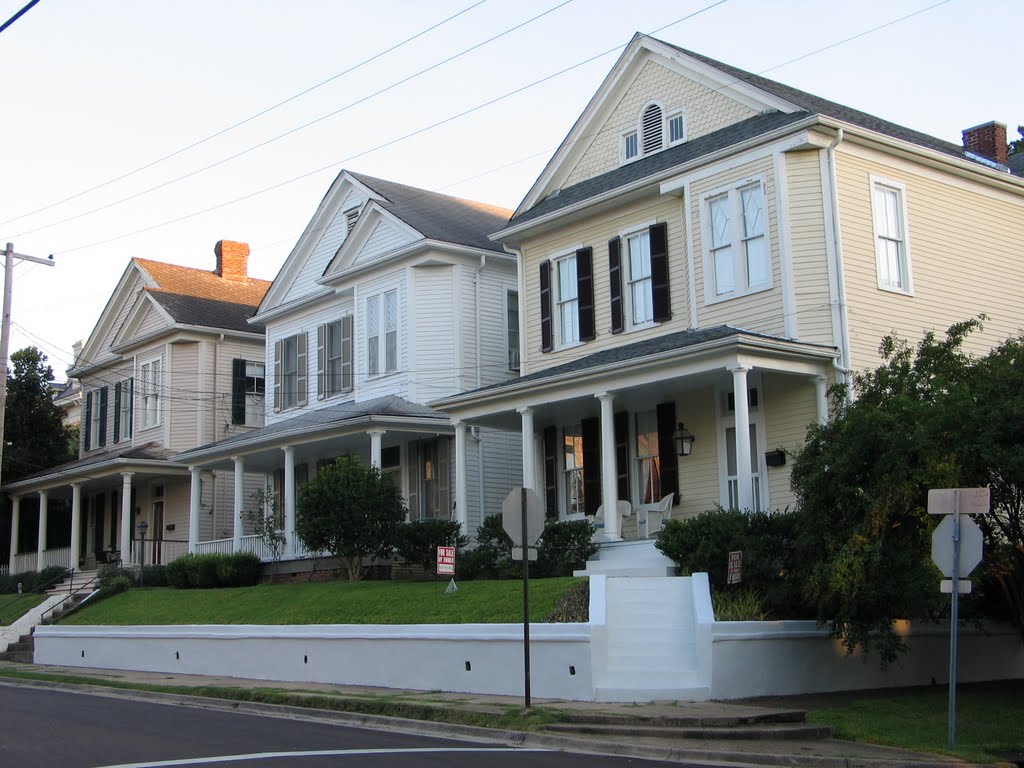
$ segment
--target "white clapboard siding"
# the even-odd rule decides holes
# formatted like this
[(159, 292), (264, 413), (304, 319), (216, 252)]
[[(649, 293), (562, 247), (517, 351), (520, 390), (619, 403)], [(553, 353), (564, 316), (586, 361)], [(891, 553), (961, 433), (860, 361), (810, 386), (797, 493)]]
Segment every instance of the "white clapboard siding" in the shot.
[(386, 218), (382, 218), (376, 225), (374, 229), (365, 242), (353, 261), (353, 265), (362, 266), (371, 263), (383, 255), (411, 242), (415, 239), (409, 232), (398, 227)]
[(456, 358), (454, 324), (453, 320), (455, 296), (453, 281), (453, 267), (447, 266), (419, 267), (414, 270), (415, 292), (416, 303), (412, 310), (412, 330), (416, 364), (410, 375), (414, 382), (417, 399), (424, 403), (455, 393), (458, 389), (459, 370)]
[(160, 394), (161, 421), (170, 420), (170, 441), (168, 447), (173, 450), (182, 451), (197, 447), (197, 411), (207, 406), (209, 394), (198, 390), (197, 386), (199, 357), (198, 352), (199, 344), (195, 342), (169, 345), (170, 352), (167, 369), (162, 372), (162, 386)]

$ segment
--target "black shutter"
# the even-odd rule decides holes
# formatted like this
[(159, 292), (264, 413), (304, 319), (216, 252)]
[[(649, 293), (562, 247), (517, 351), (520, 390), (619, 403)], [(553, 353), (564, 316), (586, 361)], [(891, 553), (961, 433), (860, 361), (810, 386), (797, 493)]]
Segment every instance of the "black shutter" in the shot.
[(669, 286), (669, 278), (667, 244), (667, 226), (664, 222), (650, 226), (649, 231), (652, 285), (653, 319), (657, 322), (663, 322), (671, 319), (671, 306)]
[(120, 421), (121, 399), (121, 382), (116, 382), (114, 390), (113, 421), (113, 429), (112, 442), (116, 444), (120, 438)]
[(629, 433), (629, 412), (623, 411), (614, 414), (615, 455), (616, 461), (618, 497), (621, 501), (630, 499), (629, 476), (629, 451), (628, 447)]
[(581, 420), (581, 427), (583, 470), (584, 510), (587, 515), (594, 515), (601, 504), (601, 457), (600, 434), (600, 418), (589, 418)]
[(553, 348), (551, 308), (551, 292), (550, 288), (551, 272), (551, 266), (549, 260), (540, 264), (540, 304), (541, 322), (542, 352), (550, 352)]
[(108, 387), (105, 386), (99, 390), (99, 433), (97, 442), (100, 447), (105, 446), (106, 442), (107, 401), (108, 399)]
[(624, 326), (622, 300), (621, 267), (620, 240), (616, 238), (609, 241), (608, 245), (609, 253), (609, 272), (611, 323), (611, 333), (616, 334), (622, 332)]
[(589, 341), (595, 339), (595, 325), (592, 250), (589, 246), (576, 251), (578, 310), (580, 341)]
[(557, 450), (557, 431), (555, 426), (544, 427), (542, 435), (543, 451), (545, 514), (546, 519), (552, 520), (557, 518), (558, 514), (557, 479), (556, 458)]
[(88, 451), (91, 447), (91, 428), (93, 400), (93, 391), (86, 393), (85, 403), (84, 434), (84, 450)]
[(673, 436), (676, 426), (676, 419), (675, 404), (670, 402), (657, 404), (657, 422), (659, 446), (659, 460), (661, 479), (661, 487), (663, 495), (675, 493), (675, 503), (679, 502), (679, 487), (678, 458), (676, 454)]
[(245, 403), (246, 361), (243, 359), (236, 358), (232, 360), (232, 375), (231, 416), (233, 424), (245, 424)]
[(134, 378), (128, 378), (126, 386), (126, 395), (129, 401), (127, 412), (128, 412), (128, 436), (130, 439), (133, 435), (134, 399), (133, 401), (134, 387)]

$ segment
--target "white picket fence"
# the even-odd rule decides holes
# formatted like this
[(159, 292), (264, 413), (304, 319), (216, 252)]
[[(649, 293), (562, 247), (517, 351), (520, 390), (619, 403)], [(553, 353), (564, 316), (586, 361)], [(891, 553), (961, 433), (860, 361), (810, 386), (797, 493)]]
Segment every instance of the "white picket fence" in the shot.
[(36, 552), (31, 552), (27, 553), (15, 554), (13, 572), (15, 574), (30, 571), (36, 571), (38, 562)]

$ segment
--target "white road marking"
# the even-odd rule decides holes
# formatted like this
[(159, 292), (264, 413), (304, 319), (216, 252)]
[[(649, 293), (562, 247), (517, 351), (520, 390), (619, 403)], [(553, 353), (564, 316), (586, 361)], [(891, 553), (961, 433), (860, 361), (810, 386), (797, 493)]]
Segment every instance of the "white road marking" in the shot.
[(548, 752), (552, 750), (535, 748), (392, 748), (370, 749), (351, 749), (281, 752), (268, 752), (221, 756), (188, 758), (162, 761), (134, 763), (100, 766), (96, 768), (162, 768), (172, 766), (187, 766), (217, 763), (226, 763), (292, 757), (307, 757), (431, 753), (479, 753), (526, 752)]

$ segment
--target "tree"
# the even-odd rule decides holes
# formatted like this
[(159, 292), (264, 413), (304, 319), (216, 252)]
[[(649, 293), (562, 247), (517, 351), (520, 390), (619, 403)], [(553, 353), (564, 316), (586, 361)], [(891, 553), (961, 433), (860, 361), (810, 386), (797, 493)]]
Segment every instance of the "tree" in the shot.
[(364, 467), (357, 457), (346, 456), (321, 469), (315, 478), (303, 487), (297, 505), (296, 533), (308, 549), (329, 552), (343, 563), (350, 580), (357, 581), (363, 576), (362, 564), (365, 558), (373, 559), (390, 555), (394, 545), (397, 528), (406, 518), (406, 507), (399, 490), (376, 466)]
[(1018, 442), (1024, 428), (1024, 338), (1010, 339), (985, 357), (971, 357), (962, 350), (965, 339), (982, 325), (980, 319), (955, 324), (942, 339), (929, 332), (914, 350), (906, 341), (887, 336), (880, 347), (883, 363), (876, 370), (854, 376), (855, 401), (848, 404), (841, 388), (832, 388), (833, 412), (827, 424), (810, 426), (806, 444), (794, 461), (791, 480), (797, 499), (797, 567), (805, 598), (815, 607), (819, 621), (832, 622), (832, 632), (851, 652), (858, 647), (878, 650), (884, 665), (907, 648), (892, 626), (895, 619), (933, 617), (943, 606), (938, 590), (939, 573), (930, 560), (930, 535), (937, 521), (927, 514), (928, 488), (992, 485), (994, 516), (986, 524), (988, 560), (1003, 562), (1007, 613), (1024, 628), (1024, 613), (1012, 603), (1012, 589), (1024, 573), (1024, 539), (1021, 528), (1021, 505), (1024, 498), (1024, 449)]
[(254, 532), (271, 556), (273, 564), (270, 581), (272, 582), (278, 570), (279, 564), (287, 542), (287, 538), (281, 528), (281, 522), (277, 502), (273, 495), (262, 488), (250, 495), (254, 506), (244, 512), (246, 521), (250, 523)]
[(8, 376), (8, 390), (5, 417), (5, 444), (3, 454), (2, 477), (5, 483), (74, 459), (77, 454), (77, 442), (72, 444), (72, 432), (63, 425), (64, 410), (53, 402), (52, 369), (46, 362), (48, 357), (35, 347), (28, 347), (10, 354), (13, 371)]
[(1015, 140), (1011, 140), (1008, 144), (1008, 153), (1012, 155), (1020, 153), (1024, 153), (1024, 125), (1016, 127), (1021, 138)]

